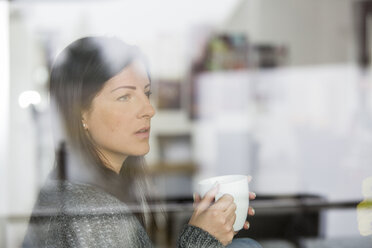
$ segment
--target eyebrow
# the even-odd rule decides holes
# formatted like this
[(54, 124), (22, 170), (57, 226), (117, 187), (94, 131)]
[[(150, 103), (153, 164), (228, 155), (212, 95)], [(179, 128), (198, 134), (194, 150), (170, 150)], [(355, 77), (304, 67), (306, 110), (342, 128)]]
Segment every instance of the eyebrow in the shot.
[[(118, 87), (110, 91), (112, 92), (119, 89), (124, 88), (133, 89), (131, 90), (135, 90), (138, 88), (135, 86), (122, 86)], [(151, 86), (149, 85), (151, 84), (148, 84), (143, 88), (145, 89)]]

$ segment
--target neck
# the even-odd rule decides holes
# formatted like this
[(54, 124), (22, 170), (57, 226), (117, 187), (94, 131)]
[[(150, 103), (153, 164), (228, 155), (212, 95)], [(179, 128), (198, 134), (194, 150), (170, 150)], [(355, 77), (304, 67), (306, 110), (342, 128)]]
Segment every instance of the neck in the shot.
[(119, 155), (115, 154), (111, 154), (105, 153), (102, 151), (101, 150), (100, 155), (101, 159), (104, 163), (105, 166), (113, 171), (117, 174), (119, 174), (123, 164), (127, 158), (127, 156), (123, 156), (122, 154)]

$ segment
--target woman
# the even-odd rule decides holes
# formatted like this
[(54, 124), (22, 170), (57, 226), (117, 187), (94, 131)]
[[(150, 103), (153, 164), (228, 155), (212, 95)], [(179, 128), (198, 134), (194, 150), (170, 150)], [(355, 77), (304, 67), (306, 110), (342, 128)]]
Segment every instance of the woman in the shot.
[[(88, 37), (77, 40), (64, 49), (58, 57), (53, 66), (50, 79), (50, 97), (60, 117), (63, 129), (63, 140), (57, 160), (56, 168), (41, 191), (34, 209), (24, 243), (24, 247), (152, 247), (151, 242), (145, 230), (149, 203), (151, 198), (146, 186), (143, 157), (149, 150), (150, 121), (155, 112), (149, 100), (151, 84), (149, 75), (144, 58), (136, 48), (128, 45), (117, 39), (104, 37)], [(213, 204), (213, 199), (218, 189), (213, 189), (202, 199), (196, 195), (197, 205), (188, 225), (183, 228), (178, 240), (178, 247), (222, 247), (230, 243), (234, 235), (232, 227), (235, 217), (235, 205), (231, 197), (226, 195)], [(245, 242), (253, 247), (258, 244), (248, 238)]]

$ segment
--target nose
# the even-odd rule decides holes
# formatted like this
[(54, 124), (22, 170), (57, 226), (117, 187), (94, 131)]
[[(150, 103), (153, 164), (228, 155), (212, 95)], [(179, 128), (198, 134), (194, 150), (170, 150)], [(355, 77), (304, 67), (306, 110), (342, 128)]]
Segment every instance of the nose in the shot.
[(150, 101), (147, 97), (144, 100), (142, 108), (139, 115), (139, 118), (146, 118), (151, 119), (155, 114), (155, 110)]

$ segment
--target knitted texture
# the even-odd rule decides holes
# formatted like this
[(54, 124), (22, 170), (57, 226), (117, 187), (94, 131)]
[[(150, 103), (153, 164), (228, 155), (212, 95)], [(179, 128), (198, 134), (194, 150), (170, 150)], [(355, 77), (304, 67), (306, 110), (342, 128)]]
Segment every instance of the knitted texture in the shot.
[(185, 225), (185, 226), (181, 232), (177, 244), (178, 247), (186, 248), (207, 247), (211, 247), (209, 248), (215, 247), (219, 248), (220, 247), (224, 247), (215, 237), (211, 235), (207, 232), (197, 227), (189, 225)]
[[(132, 208), (116, 198), (97, 187), (88, 184), (54, 181), (49, 181), (41, 190), (30, 220), (23, 247), (36, 247), (40, 248), (53, 247), (63, 248), (70, 247), (129, 247), (133, 248), (142, 247), (148, 248), (153, 246), (146, 232), (135, 216), (131, 212)], [(185, 248), (198, 247), (202, 248), (223, 247), (221, 243), (211, 235), (203, 230), (194, 226), (186, 225), (181, 234), (178, 240), (178, 248)]]

